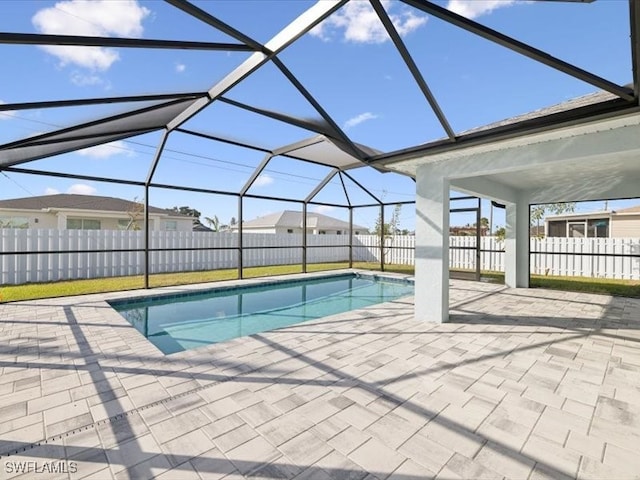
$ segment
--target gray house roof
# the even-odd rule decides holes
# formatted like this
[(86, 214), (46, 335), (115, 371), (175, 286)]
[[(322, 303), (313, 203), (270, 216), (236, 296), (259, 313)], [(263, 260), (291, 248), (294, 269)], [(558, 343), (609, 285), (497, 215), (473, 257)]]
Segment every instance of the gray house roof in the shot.
[[(243, 229), (262, 228), (302, 228), (302, 211), (295, 211), (287, 210), (259, 217), (253, 220), (243, 222)], [(307, 213), (307, 228), (333, 230), (349, 230), (349, 223), (333, 217), (317, 213)], [(368, 228), (363, 226), (354, 224), (353, 226), (354, 230), (368, 231)], [(236, 225), (233, 229), (237, 229)]]
[[(0, 208), (9, 209), (40, 210), (49, 208), (54, 209), (75, 209), (95, 211), (103, 211), (124, 212), (131, 211), (136, 207), (136, 202), (113, 197), (108, 197), (91, 195), (69, 194), (56, 194), (52, 195), (37, 196), (4, 200), (0, 200)], [(171, 210), (150, 206), (148, 211), (151, 213), (164, 214), (174, 216), (184, 216)]]
[(567, 100), (563, 102), (502, 120), (485, 125), (477, 127), (461, 132), (460, 136), (471, 134), (504, 126), (536, 119), (555, 114), (612, 100), (619, 98), (615, 95), (606, 91), (599, 91)]

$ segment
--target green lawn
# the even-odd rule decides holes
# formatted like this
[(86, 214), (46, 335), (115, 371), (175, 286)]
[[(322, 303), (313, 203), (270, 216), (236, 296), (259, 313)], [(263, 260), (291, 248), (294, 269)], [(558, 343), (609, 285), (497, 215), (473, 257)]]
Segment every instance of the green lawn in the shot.
[[(628, 297), (640, 298), (640, 281), (634, 280), (626, 280), (580, 277), (567, 277), (536, 275), (532, 275), (530, 285), (533, 288), (542, 288), (569, 291), (612, 295)], [(482, 277), (496, 283), (504, 283), (504, 273), (500, 272), (496, 272), (482, 271)]]
[[(55, 282), (0, 286), (0, 302), (14, 301), (94, 293), (141, 289), (144, 285), (142, 275), (84, 280), (63, 281)], [(597, 293), (640, 298), (640, 281), (601, 279), (578, 277), (558, 277), (533, 275), (531, 279), (531, 286), (536, 287), (580, 292)], [(180, 285), (236, 279), (237, 269), (159, 274), (150, 276), (150, 287)], [(302, 269), (300, 265), (283, 265), (276, 266), (245, 268), (244, 273), (245, 278), (301, 273)], [(309, 264), (307, 270), (311, 272), (348, 268), (348, 262), (335, 263)], [(410, 265), (385, 265), (385, 271), (414, 275), (414, 268)], [(482, 272), (483, 278), (499, 283), (504, 283), (504, 274), (499, 272)], [(354, 268), (373, 270), (379, 270), (379, 263), (354, 262)]]
[[(145, 286), (143, 276), (126, 276), (84, 280), (60, 281), (55, 282), (0, 286), (0, 302), (4, 302), (85, 294), (141, 289)], [(236, 279), (238, 275), (237, 269), (157, 274), (150, 276), (150, 287), (180, 285)], [(301, 273), (302, 269), (301, 265), (283, 265), (276, 266), (244, 268), (244, 278)], [(308, 264), (308, 272), (348, 268), (348, 262), (336, 263)], [(380, 268), (378, 264), (357, 263), (353, 267), (372, 269)]]

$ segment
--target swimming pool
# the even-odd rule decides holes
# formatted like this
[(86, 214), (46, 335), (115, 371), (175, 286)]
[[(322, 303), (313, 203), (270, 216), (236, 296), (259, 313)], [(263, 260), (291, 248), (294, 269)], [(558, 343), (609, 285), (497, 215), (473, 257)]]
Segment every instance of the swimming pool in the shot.
[(218, 288), (210, 290), (142, 299), (117, 300), (109, 304), (165, 354), (169, 354), (231, 339), (271, 330), (396, 299), (414, 293), (413, 283), (409, 281), (356, 274), (347, 274), (299, 280), (288, 280), (247, 286)]

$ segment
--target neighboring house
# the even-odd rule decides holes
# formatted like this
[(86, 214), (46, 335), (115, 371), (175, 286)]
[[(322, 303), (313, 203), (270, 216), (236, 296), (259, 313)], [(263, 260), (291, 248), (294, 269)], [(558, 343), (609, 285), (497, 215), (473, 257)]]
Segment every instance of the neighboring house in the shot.
[(603, 238), (618, 238), (627, 237), (640, 238), (640, 205), (629, 208), (586, 213), (577, 213), (546, 216), (545, 221), (545, 233), (547, 237), (559, 237), (590, 238), (594, 237)]
[[(144, 220), (143, 205), (137, 202), (116, 198), (91, 195), (57, 194), (4, 200), (0, 200), (0, 228), (16, 228), (74, 230), (138, 230), (144, 228)], [(193, 226), (193, 218), (168, 210), (149, 206), (150, 229), (158, 231), (191, 231)]]
[[(302, 234), (302, 212), (285, 210), (280, 212), (259, 217), (253, 220), (242, 222), (243, 233), (279, 233)], [(333, 217), (317, 213), (307, 213), (307, 233), (319, 235), (325, 234), (330, 235), (349, 235), (349, 223)], [(369, 233), (367, 228), (359, 225), (353, 224), (353, 231), (354, 235), (363, 235)], [(234, 225), (229, 230), (233, 232), (238, 232), (238, 225)]]

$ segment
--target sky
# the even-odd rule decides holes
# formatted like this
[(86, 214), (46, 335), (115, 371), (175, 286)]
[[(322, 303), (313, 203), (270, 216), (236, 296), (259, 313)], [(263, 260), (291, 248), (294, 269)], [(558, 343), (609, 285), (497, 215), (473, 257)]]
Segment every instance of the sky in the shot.
[[(350, 2), (278, 56), (353, 141), (387, 152), (443, 138), (444, 132), (367, 1)], [(596, 88), (450, 25), (395, 0), (382, 3), (456, 133), (593, 92)], [(248, 57), (248, 53), (84, 47), (0, 45), (7, 74), (0, 76), (0, 102), (4, 103), (207, 90)], [(435, 3), (620, 84), (632, 81), (626, 0), (604, 0), (591, 3), (496, 0), (442, 0)], [(11, 32), (230, 42), (231, 38), (163, 2), (137, 0), (68, 0), (56, 1), (3, 0), (0, 31)], [(261, 152), (173, 133), (169, 138), (154, 179), (158, 183), (238, 192), (265, 155)], [(29, 169), (144, 180), (161, 136), (153, 133), (25, 164)], [(311, 137), (314, 133), (216, 102), (185, 123), (185, 128), (228, 137), (272, 149)], [(266, 42), (314, 3), (306, 0), (218, 0), (193, 3), (260, 42)], [(133, 104), (103, 105), (0, 112), (0, 144), (129, 110)], [(318, 114), (271, 62), (266, 64), (226, 94), (230, 99), (304, 118), (318, 118)], [(68, 192), (142, 200), (144, 193), (141, 188), (78, 180), (4, 173), (0, 177), (0, 199)], [(254, 194), (304, 199), (330, 170), (326, 168), (276, 156), (249, 191)], [(207, 217), (218, 216), (224, 224), (237, 215), (237, 200), (234, 196), (193, 194), (155, 188), (150, 192), (150, 203), (161, 208), (190, 205)], [(415, 188), (411, 178), (359, 168), (350, 174), (384, 202), (413, 201)], [(244, 205), (245, 220), (285, 209), (299, 209), (299, 203), (247, 199)], [(335, 179), (316, 198), (319, 202), (344, 203), (343, 185)], [(355, 209), (354, 222), (372, 228), (379, 212), (377, 208)], [(352, 203), (372, 203), (371, 197), (348, 179), (346, 185)], [(400, 228), (414, 230), (414, 206), (402, 206)], [(310, 205), (310, 210), (347, 219), (347, 209)], [(588, 202), (577, 206), (577, 211), (601, 210), (603, 202)], [(474, 222), (470, 215), (459, 215), (451, 218), (453, 226)], [(493, 210), (494, 226), (504, 225), (504, 212)], [(609, 202), (608, 208), (623, 208), (639, 201)], [(482, 216), (492, 217), (488, 202), (483, 202)], [(392, 206), (384, 214), (389, 219)]]

